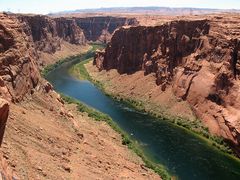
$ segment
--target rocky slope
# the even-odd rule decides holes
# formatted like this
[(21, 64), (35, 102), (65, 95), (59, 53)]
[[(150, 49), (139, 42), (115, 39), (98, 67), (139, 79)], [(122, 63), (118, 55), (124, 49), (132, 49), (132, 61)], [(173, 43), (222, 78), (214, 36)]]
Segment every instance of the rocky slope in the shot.
[(105, 42), (103, 43), (109, 42), (111, 38), (114, 31), (118, 28), (122, 26), (135, 25), (139, 24), (135, 18), (115, 17), (105, 16), (101, 16), (103, 17), (91, 17), (79, 18), (75, 18), (75, 20), (77, 24), (80, 28), (84, 30), (84, 32), (85, 36), (88, 41), (96, 41)]
[(122, 141), (121, 136), (117, 133), (104, 122), (96, 121), (88, 117), (88, 114), (79, 112), (74, 104), (67, 104), (62, 101), (59, 95), (48, 86), (48, 88), (41, 88), (32, 95), (27, 95), (24, 101), (17, 104), (10, 104), (11, 110), (7, 124), (4, 140), (1, 149), (4, 157), (10, 166), (20, 179), (49, 179), (54, 180), (75, 179), (142, 179), (160, 179), (160, 177), (145, 167), (141, 159), (132, 152), (126, 146), (122, 145)]
[[(122, 145), (121, 136), (114, 131), (105, 122), (96, 122), (85, 113), (78, 112), (75, 105), (67, 105), (53, 89), (53, 87), (40, 76), (39, 69), (41, 65), (40, 60), (42, 53), (51, 57), (56, 57), (76, 54), (80, 52), (80, 48), (85, 51), (89, 48), (81, 46), (86, 42), (84, 36), (83, 31), (78, 27), (73, 19), (63, 18), (51, 19), (45, 16), (25, 16), (4, 14), (0, 13), (0, 136), (1, 140), (0, 159), (0, 179), (37, 179), (94, 179), (98, 178), (105, 179), (120, 179), (124, 178), (129, 179), (160, 179), (160, 177), (145, 167), (141, 159)], [(65, 51), (61, 54), (65, 46), (72, 51)]]
[(125, 73), (132, 74), (138, 71), (143, 70), (145, 74), (154, 73), (156, 84), (160, 86), (159, 91), (166, 91), (170, 89), (174, 92), (175, 96), (183, 100), (188, 102), (195, 113), (209, 129), (211, 133), (221, 136), (231, 143), (236, 151), (239, 155), (240, 131), (239, 93), (240, 89), (239, 72), (239, 40), (238, 38), (240, 33), (236, 25), (239, 21), (237, 15), (232, 17), (214, 16), (210, 16), (206, 19), (184, 21), (184, 20), (173, 21), (160, 26), (148, 27), (143, 26), (126, 28), (122, 28), (115, 32), (110, 43), (106, 47), (105, 52), (99, 52), (96, 56), (94, 62), (100, 70), (104, 69), (108, 70), (115, 69), (121, 74)]

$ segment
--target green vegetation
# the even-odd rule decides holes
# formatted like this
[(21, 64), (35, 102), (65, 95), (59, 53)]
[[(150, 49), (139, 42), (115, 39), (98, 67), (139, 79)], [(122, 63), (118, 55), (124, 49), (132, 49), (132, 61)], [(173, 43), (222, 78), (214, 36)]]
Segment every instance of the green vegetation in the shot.
[(90, 61), (94, 59), (92, 58), (90, 58), (84, 61), (82, 61), (74, 66), (70, 69), (70, 73), (82, 80), (87, 80), (92, 81), (91, 77), (88, 73), (86, 69), (85, 67), (84, 69), (84, 65)]
[(62, 94), (62, 99), (66, 102), (70, 104), (73, 103), (77, 105), (77, 109), (81, 112), (85, 112), (89, 115), (87, 116), (90, 117), (97, 121), (104, 121), (109, 124), (112, 128), (113, 129), (120, 134), (121, 134), (122, 138), (122, 143), (123, 145), (127, 145), (129, 149), (133, 150), (137, 155), (141, 157), (146, 166), (147, 167), (152, 169), (161, 176), (162, 179), (166, 180), (170, 180), (172, 178), (171, 177), (165, 168), (162, 166), (153, 162), (146, 157), (138, 144), (129, 137), (109, 116), (94, 109), (70, 97), (63, 95)]
[(72, 56), (62, 59), (61, 59), (54, 64), (52, 64), (44, 68), (41, 73), (43, 77), (46, 77), (48, 73), (49, 73), (53, 70), (60, 66), (66, 62), (73, 61), (80, 61), (85, 59), (89, 59), (93, 57), (96, 50), (98, 49), (102, 49), (106, 46), (104, 44), (94, 43), (89, 44), (92, 46), (90, 50), (85, 53)]
[(74, 55), (76, 56), (71, 56), (67, 58), (61, 59), (55, 63), (47, 66), (48, 67), (46, 67), (41, 71), (41, 75), (44, 77), (46, 77), (47, 74), (61, 65), (66, 62), (76, 58), (78, 58), (82, 55)]
[(82, 80), (87, 80), (91, 82), (97, 87), (105, 92), (103, 89), (103, 87), (102, 83), (99, 82), (101, 81), (94, 80), (89, 74), (86, 69), (84, 65), (88, 63), (93, 60), (92, 56), (91, 58), (85, 60), (75, 65), (70, 69), (70, 73), (76, 77)]
[[(114, 130), (120, 134), (121, 134), (122, 140), (122, 144), (128, 146), (128, 148), (132, 150), (140, 157), (141, 157), (146, 167), (153, 169), (156, 173), (160, 175), (162, 179), (166, 180), (170, 180), (172, 178), (164, 167), (149, 160), (144, 154), (137, 143), (130, 139), (130, 137), (112, 120), (109, 116), (94, 109), (68, 96), (61, 94), (62, 99), (66, 102), (70, 104), (73, 103), (77, 105), (77, 107), (78, 111), (82, 112), (86, 112), (88, 115), (90, 117), (97, 121), (104, 121), (109, 124), (112, 128)], [(105, 47), (103, 46), (105, 45), (93, 43), (95, 44), (91, 44), (93, 48), (86, 53), (73, 56), (63, 59), (54, 64), (48, 66), (41, 72), (43, 76), (44, 77), (53, 70), (61, 65), (66, 62), (70, 61), (74, 61), (76, 60), (81, 62), (76, 65), (72, 68), (70, 70), (71, 74), (77, 71), (78, 74), (80, 74), (79, 78), (88, 80), (94, 83), (94, 85), (101, 89), (103, 88), (102, 84), (98, 81), (94, 81), (88, 73), (84, 65), (85, 64), (92, 60), (93, 57), (96, 50), (97, 49), (101, 49)], [(83, 60), (86, 59), (85, 61), (81, 61), (82, 60)]]
[(223, 138), (211, 135), (208, 130), (208, 128), (202, 125), (201, 120), (197, 119), (190, 121), (189, 119), (180, 117), (172, 116), (155, 111), (151, 111), (147, 110), (146, 109), (144, 105), (146, 103), (139, 101), (113, 94), (109, 94), (105, 89), (103, 84), (99, 81), (94, 80), (89, 74), (87, 70), (84, 65), (91, 61), (92, 57), (79, 63), (72, 67), (71, 72), (73, 74), (77, 77), (81, 79), (89, 80), (90, 81), (96, 86), (100, 89), (108, 96), (115, 100), (119, 101), (129, 107), (137, 110), (141, 112), (145, 112), (149, 114), (151, 116), (160, 120), (165, 120), (170, 122), (193, 133), (201, 138), (203, 138), (208, 141), (208, 143), (225, 153), (227, 153), (231, 155), (234, 154), (232, 150), (224, 140)]
[[(44, 69), (45, 70), (41, 73), (45, 76), (52, 70), (67, 61), (72, 61), (77, 60), (82, 62), (77, 64), (70, 69), (70, 72), (79, 78), (91, 81), (92, 83), (100, 89), (107, 95), (112, 98), (123, 103), (127, 106), (135, 109), (142, 112), (147, 112), (151, 116), (160, 120), (165, 120), (174, 124), (175, 125), (180, 127), (207, 141), (210, 144), (223, 152), (227, 153), (232, 154), (232, 151), (222, 138), (210, 135), (208, 129), (202, 125), (200, 120), (190, 121), (186, 119), (180, 117), (176, 117), (168, 116), (164, 114), (156, 113), (156, 111), (149, 111), (145, 109), (145, 103), (143, 102), (130, 99), (116, 95), (107, 93), (105, 89), (103, 84), (99, 81), (94, 80), (89, 74), (86, 69), (84, 65), (93, 59), (93, 56), (96, 49), (100, 49), (104, 46), (97, 44), (92, 44), (92, 49), (84, 54), (72, 57), (61, 60), (59, 62)], [(151, 161), (145, 156), (137, 142), (133, 141), (109, 116), (98, 111), (70, 97), (62, 95), (62, 98), (68, 103), (76, 103), (77, 107), (80, 112), (87, 112), (88, 116), (98, 121), (104, 121), (110, 125), (115, 131), (121, 134), (122, 138), (122, 144), (128, 146), (128, 148), (133, 150), (136, 154), (142, 158), (146, 166), (147, 167), (153, 169), (157, 173), (164, 179), (171, 179), (171, 177), (167, 171), (164, 167)]]
[[(211, 135), (207, 127), (203, 126), (200, 120), (196, 119), (191, 121), (185, 118), (167, 115), (168, 114), (161, 114), (155, 111), (150, 111), (146, 110), (144, 106), (144, 102), (138, 101), (132, 99), (119, 97), (120, 96), (110, 95), (109, 96), (118, 101), (119, 101), (129, 107), (137, 110), (140, 112), (145, 112), (147, 113), (152, 117), (156, 118), (160, 120), (164, 120), (172, 123), (177, 126), (185, 129), (196, 135), (201, 138), (203, 138), (208, 141), (208, 143), (225, 153), (232, 155), (233, 153), (232, 149), (229, 146), (224, 140), (222, 137)], [(104, 90), (104, 88), (101, 89)]]

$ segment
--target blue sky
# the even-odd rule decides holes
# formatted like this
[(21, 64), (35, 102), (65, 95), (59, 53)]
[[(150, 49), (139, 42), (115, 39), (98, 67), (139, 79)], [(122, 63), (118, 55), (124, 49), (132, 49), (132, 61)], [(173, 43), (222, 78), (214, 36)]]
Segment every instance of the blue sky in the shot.
[(240, 9), (240, 0), (0, 0), (0, 11), (8, 11), (24, 13), (40, 13), (45, 14), (50, 12), (54, 12), (66, 10), (70, 10), (90, 8), (111, 7), (120, 7), (143, 6), (154, 6), (177, 7), (193, 7), (206, 8), (235, 9)]

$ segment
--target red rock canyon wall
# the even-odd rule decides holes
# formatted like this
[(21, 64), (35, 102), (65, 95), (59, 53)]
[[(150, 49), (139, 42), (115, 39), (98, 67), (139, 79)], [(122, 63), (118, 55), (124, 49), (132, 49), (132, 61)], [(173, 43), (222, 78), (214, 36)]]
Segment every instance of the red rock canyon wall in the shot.
[(227, 140), (239, 151), (240, 137), (240, 97), (240, 64), (240, 57), (239, 52), (240, 48), (240, 40), (233, 36), (227, 36), (227, 32), (220, 27), (208, 20), (199, 20), (185, 21), (183, 20), (170, 22), (160, 26), (150, 27), (139, 26), (139, 27), (122, 28), (116, 31), (104, 52), (98, 52), (95, 57), (94, 63), (100, 69), (117, 69), (119, 73), (133, 73), (140, 70), (144, 71), (146, 75), (150, 73), (155, 73), (156, 77), (156, 84), (160, 86), (159, 91), (163, 91), (167, 88), (171, 88), (176, 96), (188, 102), (196, 114), (209, 129), (211, 133), (224, 137)]

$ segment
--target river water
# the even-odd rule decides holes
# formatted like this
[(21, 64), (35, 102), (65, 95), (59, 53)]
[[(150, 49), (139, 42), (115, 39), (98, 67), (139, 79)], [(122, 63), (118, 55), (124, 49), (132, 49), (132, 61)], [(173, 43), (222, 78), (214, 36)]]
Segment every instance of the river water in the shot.
[(57, 91), (74, 98), (102, 112), (107, 114), (126, 132), (130, 135), (132, 139), (138, 142), (146, 155), (154, 162), (164, 165), (170, 173), (176, 176), (180, 179), (187, 180), (236, 180), (240, 180), (240, 161), (226, 155), (217, 150), (213, 147), (208, 145), (205, 141), (183, 129), (176, 126), (166, 121), (155, 119), (145, 114), (139, 112), (127, 106), (108, 97), (90, 82), (76, 79), (69, 73), (69, 69), (75, 64), (90, 57), (88, 56), (83, 56), (78, 60), (72, 61), (64, 64), (49, 73), (46, 78), (51, 82), (55, 89)]

